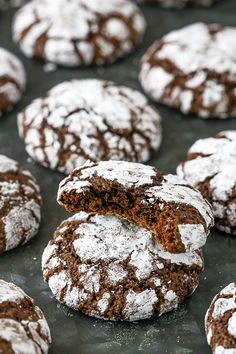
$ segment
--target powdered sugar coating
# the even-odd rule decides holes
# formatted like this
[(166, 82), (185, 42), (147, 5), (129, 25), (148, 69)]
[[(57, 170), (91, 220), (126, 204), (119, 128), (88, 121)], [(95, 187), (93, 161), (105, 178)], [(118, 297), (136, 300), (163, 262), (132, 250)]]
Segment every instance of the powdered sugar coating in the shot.
[(197, 23), (169, 33), (151, 47), (143, 58), (140, 75), (140, 80), (145, 91), (155, 100), (180, 109), (184, 113), (193, 113), (205, 118), (217, 117), (218, 118), (226, 118), (236, 115), (236, 108), (235, 104), (236, 92), (236, 58), (235, 54), (236, 42), (236, 29), (232, 27), (224, 27), (215, 24), (209, 25), (202, 23)]
[(7, 50), (1, 47), (0, 48), (0, 116), (6, 111), (12, 108), (20, 99), (23, 92), (25, 88), (26, 80), (25, 71), (23, 65), (17, 57)]
[(1, 232), (0, 241), (0, 253), (14, 248), (21, 244), (24, 244), (32, 238), (37, 233), (41, 217), (40, 204), (41, 200), (39, 188), (33, 176), (27, 171), (21, 170), (17, 162), (2, 155), (0, 155), (0, 228)]
[(155, 205), (163, 209), (164, 205), (171, 203), (175, 205), (184, 205), (192, 208), (198, 211), (201, 215), (202, 219), (201, 224), (194, 223), (178, 224), (178, 230), (180, 241), (184, 246), (184, 250), (199, 249), (205, 244), (210, 228), (213, 224), (213, 218), (211, 209), (209, 205), (203, 198), (201, 194), (187, 185), (182, 179), (176, 176), (169, 175), (163, 176), (161, 183), (153, 182), (157, 174), (157, 170), (153, 167), (140, 164), (120, 161), (102, 161), (96, 164), (88, 162), (83, 166), (73, 171), (71, 175), (60, 183), (58, 194), (58, 202), (62, 205), (66, 207), (66, 203), (62, 202), (65, 195), (68, 200), (71, 193), (80, 196), (93, 188), (93, 179), (99, 178), (116, 183), (122, 186), (127, 193), (137, 190), (141, 187), (142, 205), (146, 207)]
[(18, 117), (19, 131), (25, 142), (27, 151), (31, 157), (44, 166), (64, 172), (69, 173), (76, 167), (80, 166), (87, 160), (98, 161), (106, 159), (139, 161), (147, 161), (153, 152), (159, 148), (161, 140), (161, 119), (157, 111), (148, 105), (147, 99), (139, 92), (123, 86), (118, 86), (111, 82), (96, 80), (74, 80), (57, 85), (51, 90), (45, 98), (34, 100)]
[[(179, 302), (183, 302), (183, 298), (175, 287), (180, 285), (175, 283), (175, 277), (172, 278), (171, 269), (179, 273), (179, 280), (189, 285), (194, 290), (198, 283), (203, 267), (203, 260), (199, 251), (192, 251), (187, 253), (175, 255), (165, 252), (159, 244), (155, 242), (150, 232), (127, 221), (113, 216), (101, 216), (94, 214), (88, 214), (81, 212), (64, 221), (58, 229), (43, 253), (42, 262), (44, 277), (56, 298), (70, 307), (84, 311), (88, 314), (97, 317), (114, 320), (119, 319), (132, 321), (156, 316), (175, 308)], [(123, 300), (123, 305), (119, 310), (113, 312), (111, 305), (121, 306), (122, 302), (114, 296), (119, 293)], [(88, 311), (87, 306), (91, 301), (93, 297), (93, 310)], [(143, 284), (141, 292), (136, 290), (142, 283)], [(128, 281), (130, 290), (126, 291)], [(166, 273), (170, 274), (167, 281)]]
[[(208, 344), (211, 346), (214, 354), (232, 354), (236, 353), (236, 283), (231, 283), (218, 294), (214, 298), (206, 315), (205, 322), (206, 331)], [(219, 337), (218, 333), (222, 333)]]
[(141, 0), (138, 2), (143, 3), (157, 4), (165, 8), (182, 8), (188, 5), (192, 5), (192, 4), (196, 5), (205, 6), (210, 6), (214, 4), (217, 0)]
[[(228, 233), (236, 234), (236, 201), (235, 197), (236, 189), (236, 131), (223, 131), (214, 138), (198, 139), (188, 151), (187, 160), (178, 166), (177, 171), (178, 175), (186, 180), (192, 186), (200, 189), (205, 197), (209, 200), (213, 207), (214, 215), (216, 219), (216, 225), (219, 229)], [(207, 187), (203, 189), (202, 185)]]
[(34, 0), (21, 8), (17, 13), (14, 20), (13, 29), (13, 38), (19, 44), (22, 51), (29, 57), (35, 57), (66, 66), (72, 66), (96, 64), (102, 64), (111, 62), (133, 50), (136, 44), (141, 41), (145, 28), (145, 21), (143, 16), (135, 4), (127, 0), (100, 1), (100, 0), (60, 0)]
[[(51, 337), (49, 328), (46, 320), (41, 310), (35, 306), (33, 300), (28, 296), (19, 288), (16, 285), (0, 280), (0, 305), (1, 312), (0, 327), (0, 351), (3, 351), (2, 346), (5, 342), (8, 343), (12, 351), (16, 354), (47, 354), (51, 343)], [(11, 306), (15, 306), (14, 302), (20, 306), (23, 301), (27, 303), (28, 308), (23, 308), (20, 310), (22, 319), (16, 316), (16, 318), (11, 318), (6, 314), (4, 317), (4, 312), (6, 308), (11, 309)], [(25, 311), (29, 311), (26, 319), (25, 317)], [(1, 307), (5, 302), (5, 304), (2, 310)]]

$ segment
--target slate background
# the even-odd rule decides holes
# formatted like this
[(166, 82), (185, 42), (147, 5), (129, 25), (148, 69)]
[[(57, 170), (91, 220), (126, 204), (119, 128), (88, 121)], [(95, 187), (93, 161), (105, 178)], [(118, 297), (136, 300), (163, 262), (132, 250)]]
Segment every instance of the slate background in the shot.
[[(18, 136), (16, 124), (16, 114), (34, 98), (45, 94), (47, 90), (64, 80), (75, 78), (99, 78), (112, 80), (141, 90), (138, 80), (139, 58), (154, 41), (169, 31), (197, 21), (218, 22), (228, 25), (236, 26), (236, 0), (223, 0), (210, 9), (192, 8), (177, 11), (171, 10), (164, 10), (154, 6), (143, 6), (142, 8), (148, 23), (147, 31), (143, 42), (136, 52), (115, 64), (100, 68), (60, 69), (50, 73), (44, 72), (42, 62), (26, 59), (11, 40), (11, 23), (14, 10), (10, 10), (0, 13), (0, 45), (12, 51), (22, 59), (25, 65), (28, 77), (27, 91), (15, 110), (0, 120), (0, 152), (19, 161), (22, 166), (31, 170), (39, 182), (43, 197), (42, 222), (40, 231), (36, 238), (26, 245), (0, 256), (0, 277), (21, 286), (36, 302), (43, 309), (51, 328), (53, 344), (50, 354), (106, 354), (110, 353), (137, 354), (209, 354), (210, 350), (206, 343), (204, 328), (204, 315), (213, 296), (223, 287), (235, 280), (235, 258), (236, 240), (214, 229), (211, 234), (205, 249), (206, 268), (200, 286), (193, 296), (176, 311), (169, 313), (154, 321), (142, 321), (138, 323), (116, 323), (106, 322), (87, 317), (58, 304), (52, 297), (47, 285), (43, 283), (40, 263), (42, 252), (57, 226), (68, 214), (58, 206), (55, 199), (58, 185), (63, 176), (39, 166), (29, 159)], [(163, 117), (163, 145), (149, 163), (164, 171), (173, 173), (177, 165), (184, 157), (188, 148), (198, 138), (211, 136), (222, 130), (236, 128), (236, 119), (205, 121), (195, 117), (185, 116), (171, 109), (156, 105), (160, 110)]]

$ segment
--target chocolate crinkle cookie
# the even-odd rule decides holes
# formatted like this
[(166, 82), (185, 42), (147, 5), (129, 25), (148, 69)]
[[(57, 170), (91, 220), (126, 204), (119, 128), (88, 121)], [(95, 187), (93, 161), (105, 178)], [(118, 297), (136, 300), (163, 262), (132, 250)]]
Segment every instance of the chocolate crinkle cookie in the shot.
[(20, 99), (23, 92), (25, 88), (26, 80), (25, 71), (23, 65), (17, 57), (4, 48), (0, 47), (0, 116), (5, 112), (10, 110)]
[(22, 170), (19, 166), (17, 162), (2, 155), (0, 155), (0, 253), (14, 248), (21, 244), (24, 244), (28, 241), (38, 232), (41, 216), (40, 206), (41, 198), (38, 186), (34, 178), (29, 171)]
[(216, 226), (221, 230), (227, 233), (236, 235), (236, 131), (223, 131), (215, 137), (197, 140), (189, 150), (185, 161), (178, 166), (177, 170), (177, 174), (191, 185), (199, 190), (203, 195), (212, 205), (216, 223)]
[(209, 230), (213, 225), (213, 219), (211, 207), (198, 191), (189, 186), (179, 177), (172, 175), (164, 175), (153, 167), (140, 164), (118, 161), (104, 161), (99, 163), (87, 163), (83, 166), (74, 170), (66, 179), (61, 182), (58, 193), (58, 202), (70, 212), (77, 212), (82, 211), (96, 213), (103, 215), (115, 215), (126, 219), (150, 231), (156, 241), (162, 245), (167, 252), (180, 253), (201, 248), (205, 243)]
[(59, 84), (50, 91), (45, 98), (41, 98), (34, 101), (18, 116), (18, 123), (20, 135), (24, 140), (27, 151), (32, 158), (42, 165), (61, 172), (69, 173), (75, 168), (82, 165), (88, 160), (97, 161), (110, 159), (143, 162), (147, 161), (155, 151), (159, 148), (161, 140), (161, 120), (158, 112), (149, 105), (147, 99), (139, 92), (123, 86), (119, 86), (111, 82), (89, 79), (91, 80), (75, 80)]
[(46, 320), (42, 312), (34, 303), (33, 299), (26, 295), (20, 288), (13, 284), (0, 280), (0, 353), (7, 354), (47, 354), (51, 343), (51, 337), (49, 328)]
[(13, 25), (13, 38), (19, 45), (22, 51), (29, 57), (34, 57), (66, 66), (72, 66), (98, 64), (98, 65), (114, 61), (119, 58), (132, 51), (137, 44), (141, 41), (145, 30), (145, 21), (143, 16), (136, 5), (130, 1), (124, 0), (103, 1), (99, 0), (33, 0), (21, 8), (16, 14)]
[(195, 114), (203, 118), (227, 118), (236, 116), (236, 56), (234, 48), (236, 47), (236, 29), (232, 27), (224, 27), (217, 24), (208, 25), (203, 23), (197, 23), (172, 32), (171, 32), (155, 43), (147, 52), (142, 59), (140, 77), (141, 83), (147, 94), (155, 100), (181, 110), (185, 114), (190, 113)]
[(137, 2), (148, 4), (157, 4), (165, 8), (182, 8), (188, 5), (210, 6), (211, 6), (219, 0), (140, 0)]
[(231, 283), (226, 287), (218, 294), (214, 298), (206, 315), (205, 320), (205, 326), (207, 337), (208, 344), (211, 346), (213, 354), (236, 354), (236, 283)]
[(139, 164), (117, 161), (109, 161), (97, 163), (88, 163), (75, 171), (60, 184), (58, 195), (58, 200), (69, 212), (79, 212), (63, 222), (59, 227), (43, 253), (42, 264), (44, 277), (56, 299), (74, 309), (79, 310), (89, 315), (109, 320), (124, 320), (131, 321), (157, 317), (175, 308), (196, 290), (204, 267), (201, 247), (205, 242), (213, 220), (210, 207), (200, 194), (175, 176), (162, 174), (152, 167)]

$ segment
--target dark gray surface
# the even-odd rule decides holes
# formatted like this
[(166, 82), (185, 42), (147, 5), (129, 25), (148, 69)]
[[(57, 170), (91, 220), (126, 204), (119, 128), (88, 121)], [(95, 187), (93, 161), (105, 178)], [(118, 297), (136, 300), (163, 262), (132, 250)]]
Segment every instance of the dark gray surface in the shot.
[[(0, 277), (8, 281), (14, 282), (32, 296), (45, 313), (51, 328), (53, 344), (50, 354), (101, 354), (114, 353), (135, 354), (139, 353), (148, 354), (209, 354), (210, 351), (206, 343), (203, 321), (205, 313), (213, 296), (224, 286), (235, 280), (235, 250), (236, 240), (216, 230), (212, 231), (205, 249), (206, 269), (199, 287), (193, 296), (176, 311), (165, 315), (154, 321), (144, 321), (137, 323), (113, 323), (96, 320), (74, 312), (58, 304), (52, 297), (47, 285), (43, 283), (40, 264), (42, 251), (51, 237), (55, 229), (67, 214), (58, 206), (55, 199), (58, 185), (63, 176), (37, 165), (30, 160), (25, 152), (23, 143), (19, 139), (16, 126), (16, 113), (33, 99), (41, 95), (54, 85), (66, 79), (94, 77), (112, 80), (139, 89), (140, 85), (137, 78), (139, 57), (155, 39), (171, 30), (196, 21), (219, 22), (229, 25), (236, 25), (236, 0), (223, 0), (218, 4), (210, 9), (193, 8), (180, 11), (166, 11), (155, 7), (147, 6), (142, 8), (149, 24), (143, 45), (132, 55), (113, 65), (101, 68), (79, 69), (70, 70), (61, 68), (54, 72), (48, 73), (44, 72), (42, 63), (24, 58), (11, 40), (11, 23), (13, 12), (9, 11), (0, 14), (0, 45), (10, 49), (22, 58), (26, 67), (28, 78), (28, 85), (27, 90), (20, 103), (12, 113), (5, 116), (0, 122), (0, 153), (5, 154), (17, 160), (26, 168), (30, 169), (40, 183), (43, 197), (43, 206), (42, 210), (43, 218), (40, 232), (37, 237), (25, 246), (12, 251), (0, 256)], [(163, 117), (164, 137), (162, 147), (150, 163), (167, 172), (174, 172), (177, 164), (183, 159), (188, 148), (197, 138), (211, 136), (221, 130), (236, 128), (236, 120), (214, 121), (206, 121), (192, 117), (185, 117), (173, 110), (163, 107), (159, 107)]]

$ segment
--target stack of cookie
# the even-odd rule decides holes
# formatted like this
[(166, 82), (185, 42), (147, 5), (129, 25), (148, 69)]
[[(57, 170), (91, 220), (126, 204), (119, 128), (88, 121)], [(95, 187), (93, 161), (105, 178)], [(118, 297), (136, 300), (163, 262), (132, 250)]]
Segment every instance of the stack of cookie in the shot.
[(105, 319), (134, 321), (158, 316), (177, 307), (182, 302), (197, 288), (204, 265), (202, 251), (210, 229), (213, 225), (213, 218), (210, 206), (199, 193), (178, 177), (171, 175), (164, 175), (151, 166), (119, 161), (106, 161), (97, 163), (87, 163), (83, 166), (74, 170), (60, 185), (58, 193), (58, 202), (69, 211), (76, 214), (62, 223), (56, 231), (53, 238), (45, 249), (42, 260), (44, 278), (57, 299), (73, 309), (80, 310), (89, 315)]

